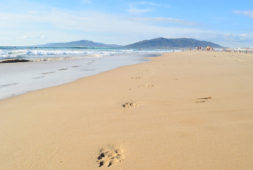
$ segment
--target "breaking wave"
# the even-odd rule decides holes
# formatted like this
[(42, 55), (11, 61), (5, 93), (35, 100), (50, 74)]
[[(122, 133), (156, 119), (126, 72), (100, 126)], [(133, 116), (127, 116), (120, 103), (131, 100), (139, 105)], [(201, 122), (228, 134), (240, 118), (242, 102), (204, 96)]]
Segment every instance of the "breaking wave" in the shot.
[[(155, 52), (153, 51), (138, 51), (126, 49), (98, 49), (76, 48), (40, 48), (24, 47), (20, 48), (10, 47), (0, 47), (0, 61), (11, 60), (19, 60), (23, 59), (31, 61), (40, 61), (69, 60), (73, 59), (90, 58), (90, 57), (95, 58), (99, 58), (107, 56), (120, 55), (122, 55), (132, 53), (153, 53)], [(165, 52), (163, 51), (159, 51), (160, 53)], [(154, 53), (158, 53), (158, 51), (157, 51)]]

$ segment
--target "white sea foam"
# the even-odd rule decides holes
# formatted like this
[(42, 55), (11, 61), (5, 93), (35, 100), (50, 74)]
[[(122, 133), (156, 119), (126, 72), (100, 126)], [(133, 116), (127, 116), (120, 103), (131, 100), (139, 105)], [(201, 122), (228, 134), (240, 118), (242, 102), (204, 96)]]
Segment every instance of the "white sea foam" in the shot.
[[(85, 56), (91, 54), (98, 54), (94, 51), (77, 50), (59, 49), (55, 49), (51, 50), (43, 49), (38, 50), (32, 49), (20, 49), (16, 50), (10, 49), (12, 50), (0, 50), (0, 59), (4, 59), (19, 58), (44, 58), (55, 57), (74, 56)], [(103, 52), (100, 53), (103, 54)]]
[(9, 59), (26, 59), (32, 61), (53, 61), (77, 59), (88, 58), (99, 58), (109, 56), (111, 56), (129, 54), (141, 55), (144, 54), (160, 54), (164, 52), (168, 52), (168, 50), (155, 50), (157, 51), (152, 50), (138, 51), (134, 50), (122, 49), (95, 49), (63, 48), (11, 48), (0, 48), (0, 61), (6, 60)]

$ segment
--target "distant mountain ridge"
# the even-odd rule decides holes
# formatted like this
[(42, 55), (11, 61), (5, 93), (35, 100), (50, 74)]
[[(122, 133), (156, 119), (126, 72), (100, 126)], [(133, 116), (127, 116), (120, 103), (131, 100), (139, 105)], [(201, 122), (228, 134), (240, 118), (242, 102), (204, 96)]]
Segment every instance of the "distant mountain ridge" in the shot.
[(50, 43), (42, 45), (38, 45), (38, 47), (78, 47), (97, 48), (113, 48), (134, 49), (168, 49), (189, 48), (194, 48), (200, 46), (204, 47), (209, 46), (215, 48), (221, 48), (223, 47), (219, 45), (211, 42), (206, 41), (202, 41), (190, 38), (184, 38), (168, 39), (164, 38), (160, 37), (162, 38), (157, 38), (149, 40), (145, 40), (131, 44), (124, 46), (122, 46), (114, 44), (107, 44), (95, 42), (87, 40), (74, 41), (70, 42), (60, 43)]
[(97, 48), (117, 48), (122, 46), (118, 45), (112, 44), (107, 44), (95, 42), (87, 40), (78, 40), (80, 41), (76, 41), (61, 43), (50, 43), (42, 45), (37, 45), (40, 47), (80, 47)]
[(211, 42), (205, 41), (195, 40), (197, 39), (185, 38), (170, 39), (162, 38), (155, 38), (157, 39), (146, 40), (138, 42), (125, 46), (124, 46), (125, 48), (144, 49), (164, 49), (183, 48), (194, 48), (200, 46), (204, 47), (209, 46), (213, 47), (214, 48), (221, 48), (223, 47), (219, 45)]

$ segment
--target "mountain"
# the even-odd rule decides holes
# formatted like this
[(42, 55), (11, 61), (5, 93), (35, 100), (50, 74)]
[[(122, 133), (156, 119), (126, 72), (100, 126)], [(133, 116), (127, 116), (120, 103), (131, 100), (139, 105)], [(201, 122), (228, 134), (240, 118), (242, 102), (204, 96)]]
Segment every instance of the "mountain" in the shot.
[(36, 46), (39, 47), (78, 47), (97, 48), (120, 48), (141, 49), (167, 49), (188, 48), (194, 48), (200, 46), (204, 47), (209, 46), (216, 48), (223, 48), (219, 45), (211, 42), (204, 41), (200, 41), (195, 39), (185, 38), (170, 39), (162, 38), (155, 38), (157, 39), (146, 40), (134, 43), (129, 45), (123, 46), (112, 44), (107, 44), (95, 42), (87, 40), (74, 41), (70, 42), (60, 43), (52, 43), (41, 45)]
[(209, 46), (213, 47), (214, 48), (221, 48), (223, 47), (219, 45), (211, 42), (203, 41), (195, 40), (197, 39), (185, 38), (169, 39), (163, 38), (158, 38), (154, 39), (141, 41), (133, 44), (131, 44), (123, 47), (125, 48), (144, 49), (163, 49), (188, 48), (194, 48), (200, 46), (204, 47)]
[(109, 44), (107, 44), (99, 43), (87, 40), (79, 40), (81, 41), (76, 41), (61, 43), (50, 43), (42, 45), (39, 45), (39, 47), (80, 47), (97, 48), (115, 48), (120, 47), (119, 45)]

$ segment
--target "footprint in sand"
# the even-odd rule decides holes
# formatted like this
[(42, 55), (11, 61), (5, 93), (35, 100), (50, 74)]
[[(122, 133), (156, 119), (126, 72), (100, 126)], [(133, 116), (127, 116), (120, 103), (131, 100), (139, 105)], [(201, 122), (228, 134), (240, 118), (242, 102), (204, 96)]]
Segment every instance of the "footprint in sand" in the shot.
[(41, 74), (44, 74), (42, 75), (52, 74), (55, 72), (45, 72)]
[(69, 69), (67, 68), (66, 68), (57, 69), (60, 71), (64, 71)]
[(131, 77), (131, 79), (138, 80), (142, 79), (142, 77), (141, 76), (137, 76), (135, 77)]
[(127, 102), (123, 104), (122, 105), (123, 108), (134, 108), (138, 105), (134, 102), (132, 101), (128, 101), (130, 102)]
[(194, 102), (198, 103), (202, 103), (210, 101), (212, 98), (210, 95), (209, 97), (197, 98), (198, 99)]
[(89, 65), (90, 65), (96, 61), (94, 60), (90, 61), (86, 64)]
[(109, 167), (115, 164), (119, 163), (123, 160), (125, 159), (124, 153), (122, 149), (123, 148), (119, 148), (114, 146), (106, 146), (108, 147), (101, 148), (99, 152), (99, 156), (97, 157), (97, 161), (95, 162), (97, 162), (99, 167), (103, 167), (104, 166)]
[(84, 69), (81, 70), (84, 71), (93, 71), (97, 69), (94, 69), (84, 68)]
[(38, 77), (33, 77), (33, 79), (41, 79), (45, 77), (46, 76), (36, 76)]
[(153, 84), (147, 83), (138, 87), (145, 88), (152, 88), (156, 86)]
[(18, 84), (19, 83), (11, 83), (9, 84), (4, 84), (0, 85), (0, 88), (9, 87), (10, 86), (14, 86)]

